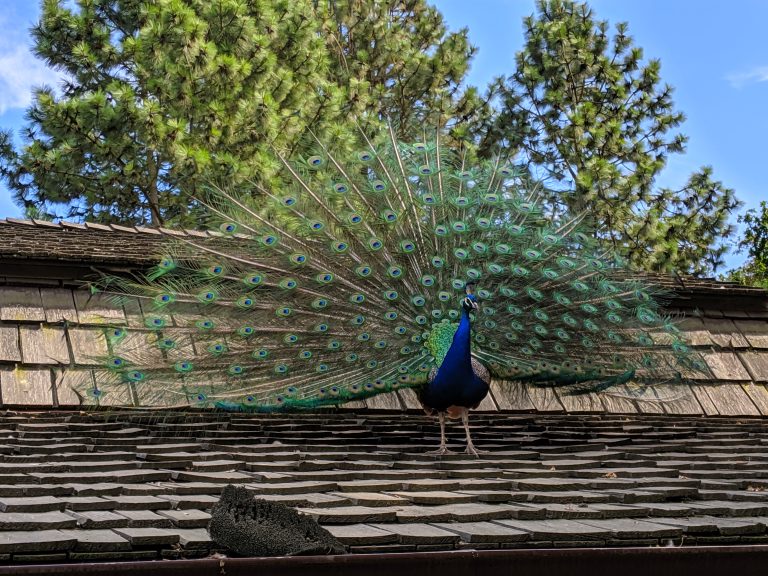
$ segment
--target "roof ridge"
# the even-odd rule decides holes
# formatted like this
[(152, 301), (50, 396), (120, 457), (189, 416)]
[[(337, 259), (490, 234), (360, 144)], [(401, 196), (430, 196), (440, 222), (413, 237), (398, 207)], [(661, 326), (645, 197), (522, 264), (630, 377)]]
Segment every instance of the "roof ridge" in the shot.
[(115, 224), (104, 224), (86, 221), (81, 223), (62, 220), (57, 222), (35, 219), (26, 219), (7, 217), (0, 219), (0, 225), (20, 225), (33, 227), (83, 230), (105, 232), (113, 232), (137, 234), (152, 234), (150, 235), (213, 237), (217, 234), (204, 230), (200, 230), (162, 226), (147, 226)]
[[(191, 237), (204, 238), (222, 237), (221, 233), (215, 230), (200, 230), (180, 228), (114, 224), (103, 224), (92, 222), (86, 222), (80, 223), (63, 220), (55, 222), (33, 219), (23, 219), (8, 217), (0, 220), (0, 226), (20, 226), (26, 229), (33, 228), (38, 228), (42, 230), (57, 229), (62, 230), (78, 230), (86, 232), (132, 234), (137, 238), (148, 239)], [(729, 290), (733, 292), (768, 295), (768, 290), (758, 287), (746, 286), (730, 281), (725, 281), (709, 277), (700, 277), (680, 274), (676, 272), (667, 273), (653, 272), (640, 272), (636, 273), (652, 279), (662, 287), (673, 289), (677, 287), (686, 291), (712, 291)]]

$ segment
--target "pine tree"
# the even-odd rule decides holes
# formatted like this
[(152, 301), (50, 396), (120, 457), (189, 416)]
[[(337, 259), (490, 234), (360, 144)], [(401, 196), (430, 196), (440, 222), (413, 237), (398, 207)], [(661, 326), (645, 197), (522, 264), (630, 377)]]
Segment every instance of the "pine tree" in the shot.
[(590, 6), (570, 0), (537, 0), (537, 13), (524, 20), (525, 45), (516, 58), (516, 71), (494, 87), (501, 109), (482, 145), (492, 149), (500, 143), (520, 150), (532, 167), (555, 192), (555, 201), (577, 211), (588, 210), (597, 226), (597, 234), (636, 265), (649, 270), (707, 272), (720, 266), (725, 248), (722, 241), (734, 232), (727, 218), (739, 205), (732, 190), (713, 178), (710, 166), (699, 169), (678, 189), (658, 187), (655, 180), (665, 166), (669, 155), (684, 152), (687, 138), (677, 130), (685, 116), (674, 108), (671, 87), (661, 81), (659, 60), (643, 61), (643, 50), (634, 44), (626, 23), (618, 24), (612, 37), (607, 22), (596, 19)]
[(487, 107), (474, 90), (459, 89), (473, 52), (465, 32), (448, 33), (438, 12), (423, 0), (394, 1), (388, 0), (164, 0), (77, 0), (75, 8), (67, 0), (43, 0), (41, 21), (32, 30), (35, 53), (67, 77), (60, 95), (50, 88), (37, 90), (19, 150), (14, 147), (10, 133), (0, 133), (0, 173), (22, 207), (94, 221), (194, 225), (197, 216), (190, 212), (189, 194), (210, 182), (225, 182), (230, 186), (255, 179), (269, 182), (277, 170), (272, 151), (299, 153), (309, 130), (325, 140), (345, 139), (351, 130), (349, 119), (377, 110), (402, 116), (396, 120), (405, 134), (433, 110), (442, 112), (442, 119), (480, 116)]

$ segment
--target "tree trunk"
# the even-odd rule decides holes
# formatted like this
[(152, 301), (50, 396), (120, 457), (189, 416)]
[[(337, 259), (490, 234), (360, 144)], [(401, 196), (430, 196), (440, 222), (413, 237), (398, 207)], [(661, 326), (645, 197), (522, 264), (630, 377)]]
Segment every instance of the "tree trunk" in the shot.
[(163, 223), (160, 211), (158, 191), (157, 187), (158, 167), (153, 153), (150, 149), (147, 153), (147, 167), (148, 175), (147, 198), (151, 214), (152, 221), (152, 225), (157, 227), (162, 226)]

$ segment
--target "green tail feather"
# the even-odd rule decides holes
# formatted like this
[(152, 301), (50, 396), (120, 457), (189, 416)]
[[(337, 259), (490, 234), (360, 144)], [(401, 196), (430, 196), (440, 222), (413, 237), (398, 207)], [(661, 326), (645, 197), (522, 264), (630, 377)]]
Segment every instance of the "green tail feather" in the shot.
[(420, 386), (448, 351), (466, 282), (476, 282), (480, 309), (474, 321), (473, 353), (495, 376), (591, 391), (632, 380), (677, 378), (707, 368), (684, 342), (673, 322), (660, 311), (662, 293), (632, 275), (618, 258), (597, 243), (580, 215), (552, 214), (537, 185), (523, 178), (523, 171), (504, 159), (469, 166), (463, 152), (443, 149), (438, 134), (433, 142), (402, 144), (392, 139), (376, 149), (367, 141), (356, 154), (338, 156), (318, 143), (317, 154), (291, 161), (282, 158), (286, 186), (280, 189), (225, 190), (213, 187), (197, 199), (214, 223), (208, 238), (189, 237), (168, 244), (157, 265), (139, 279), (109, 277), (97, 286), (118, 299), (139, 299), (144, 319), (140, 328), (109, 328), (110, 357), (101, 359), (113, 377), (86, 393), (96, 402), (119, 386), (131, 386), (142, 404), (176, 403), (244, 410), (299, 409), (346, 402), (405, 387)]

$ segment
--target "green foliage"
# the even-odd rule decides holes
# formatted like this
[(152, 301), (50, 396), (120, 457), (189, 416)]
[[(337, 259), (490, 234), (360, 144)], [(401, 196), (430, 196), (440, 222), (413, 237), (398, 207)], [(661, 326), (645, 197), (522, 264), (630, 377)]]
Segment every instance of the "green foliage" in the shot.
[(363, 102), (366, 110), (390, 119), (400, 127), (402, 137), (412, 130), (422, 132), (424, 125), (431, 130), (449, 123), (454, 134), (466, 139), (475, 138), (492, 111), (481, 97), (476, 87), (461, 87), (477, 49), (469, 44), (467, 29), (448, 34), (439, 10), (422, 0), (395, 1), (391, 0), (325, 0), (317, 8), (329, 53), (334, 61), (330, 71), (333, 81), (348, 88), (348, 98), (355, 102)]
[(744, 284), (768, 289), (768, 202), (762, 201), (758, 210), (749, 210), (738, 220), (746, 226), (743, 237), (738, 244), (740, 251), (747, 251), (748, 261), (741, 267), (731, 271), (726, 275), (726, 279)]
[(425, 120), (476, 116), (488, 108), (473, 91), (458, 88), (474, 52), (464, 31), (449, 34), (438, 12), (424, 1), (344, 0), (321, 2), (310, 0), (88, 0), (43, 0), (41, 21), (32, 30), (35, 53), (67, 77), (60, 96), (48, 87), (36, 91), (20, 149), (15, 149), (9, 133), (0, 133), (0, 173), (21, 205), (48, 211), (64, 205), (66, 217), (108, 222), (196, 224), (199, 216), (191, 212), (187, 194), (196, 194), (206, 182), (225, 182), (232, 187), (253, 179), (275, 185), (276, 163), (273, 152), (289, 154), (303, 151), (310, 130), (326, 142), (345, 141), (353, 130), (349, 119), (380, 111), (397, 118), (403, 133)]
[(683, 152), (687, 138), (677, 131), (685, 116), (674, 108), (671, 86), (661, 83), (659, 60), (643, 61), (643, 49), (634, 45), (626, 23), (617, 24), (614, 36), (610, 36), (607, 22), (596, 19), (588, 5), (566, 0), (537, 0), (537, 14), (524, 20), (525, 46), (517, 55), (515, 72), (505, 80), (499, 80), (494, 89), (502, 107), (482, 145), (491, 151), (501, 143), (524, 152), (535, 174), (543, 174), (549, 187), (557, 191), (554, 202), (574, 211), (588, 211), (594, 220), (597, 235), (637, 266), (648, 270), (704, 272), (720, 266), (724, 249), (722, 241), (733, 233), (727, 216), (738, 207), (733, 191), (712, 178), (712, 168), (705, 167), (692, 174), (681, 189), (658, 188), (654, 182), (671, 154)]

